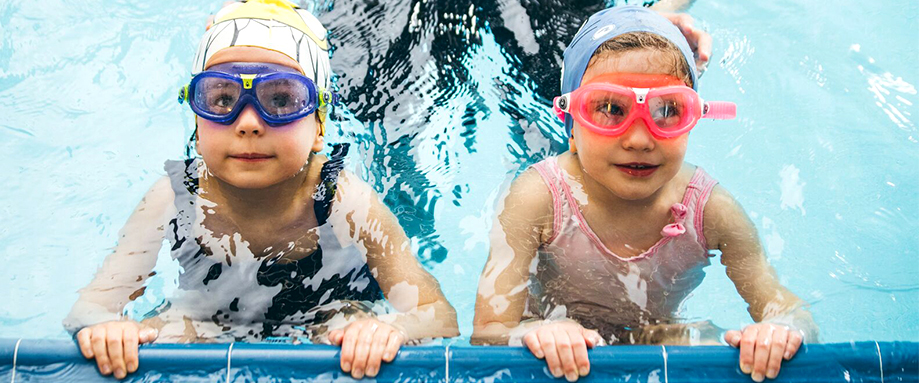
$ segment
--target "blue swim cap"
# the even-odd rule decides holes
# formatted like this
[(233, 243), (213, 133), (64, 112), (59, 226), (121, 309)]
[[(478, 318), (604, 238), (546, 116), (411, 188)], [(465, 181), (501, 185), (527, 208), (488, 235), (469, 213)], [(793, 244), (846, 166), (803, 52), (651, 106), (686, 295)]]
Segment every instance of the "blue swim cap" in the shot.
[[(665, 38), (677, 46), (682, 53), (690, 69), (690, 75), (694, 90), (698, 90), (697, 79), (697, 71), (693, 54), (691, 48), (680, 30), (669, 20), (657, 13), (646, 8), (638, 6), (622, 6), (603, 10), (592, 15), (579, 30), (565, 51), (562, 72), (561, 94), (565, 94), (573, 91), (579, 87), (590, 60), (597, 48), (605, 42), (620, 35), (632, 32), (649, 32)], [(566, 116), (565, 121), (565, 128), (570, 137), (573, 124), (573, 118)]]

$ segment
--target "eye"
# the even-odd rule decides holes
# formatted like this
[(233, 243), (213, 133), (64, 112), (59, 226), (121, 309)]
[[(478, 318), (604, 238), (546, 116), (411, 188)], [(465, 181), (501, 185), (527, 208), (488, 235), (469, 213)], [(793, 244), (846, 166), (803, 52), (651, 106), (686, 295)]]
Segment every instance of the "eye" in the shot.
[(598, 103), (596, 112), (604, 113), (611, 116), (620, 116), (624, 114), (623, 109), (620, 104), (609, 101)]
[(669, 101), (664, 103), (655, 109), (652, 115), (654, 119), (676, 117), (680, 115), (679, 106), (675, 102)]
[(210, 107), (216, 109), (228, 111), (234, 106), (236, 101), (236, 97), (234, 94), (227, 92), (213, 92), (207, 95), (207, 102)]

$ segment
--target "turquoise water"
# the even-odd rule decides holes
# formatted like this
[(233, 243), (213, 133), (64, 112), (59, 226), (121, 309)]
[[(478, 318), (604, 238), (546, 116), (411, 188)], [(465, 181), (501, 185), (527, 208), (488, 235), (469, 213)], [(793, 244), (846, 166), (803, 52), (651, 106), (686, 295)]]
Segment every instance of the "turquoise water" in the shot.
[[(691, 134), (687, 159), (711, 172), (744, 206), (758, 228), (770, 261), (786, 286), (810, 303), (824, 342), (859, 340), (919, 340), (919, 131), (916, 125), (919, 46), (919, 4), (915, 2), (803, 1), (738, 2), (698, 0), (688, 12), (714, 37), (714, 56), (700, 84), (703, 98), (736, 101), (739, 119), (726, 123), (701, 123)], [(163, 174), (163, 161), (181, 158), (193, 124), (191, 112), (175, 102), (177, 89), (185, 82), (204, 20), (223, 3), (88, 1), (81, 2), (0, 0), (0, 177), (6, 186), (0, 190), (0, 293), (0, 338), (66, 338), (60, 322), (117, 239), (118, 231), (151, 183)], [(348, 166), (374, 185), (414, 239), (419, 255), (458, 311), (463, 337), (470, 335), (476, 282), (487, 255), (487, 233), (496, 199), (519, 169), (563, 148), (563, 128), (551, 114), (545, 98), (553, 95), (554, 58), (561, 48), (544, 42), (554, 38), (552, 26), (532, 22), (574, 5), (555, 1), (521, 3), (511, 0), (493, 2), (401, 2), (325, 1), (312, 7), (332, 32), (333, 64), (347, 102), (339, 127), (330, 131), (332, 141), (354, 142), (358, 147)], [(683, 317), (712, 320), (724, 328), (750, 323), (744, 304), (718, 264), (707, 269), (709, 276), (686, 304)], [(164, 272), (154, 283), (167, 292), (171, 282)], [(171, 270), (167, 255), (161, 254), (160, 270)]]

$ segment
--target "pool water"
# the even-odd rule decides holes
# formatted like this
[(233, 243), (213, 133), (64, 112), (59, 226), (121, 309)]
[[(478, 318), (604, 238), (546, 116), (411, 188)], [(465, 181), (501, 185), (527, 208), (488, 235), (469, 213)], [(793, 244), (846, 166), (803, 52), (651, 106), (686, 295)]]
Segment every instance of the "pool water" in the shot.
[[(687, 160), (708, 170), (741, 202), (758, 228), (769, 259), (785, 286), (810, 303), (823, 342), (862, 340), (919, 340), (919, 131), (916, 125), (919, 42), (919, 3), (912, 1), (869, 2), (776, 0), (765, 2), (700, 0), (688, 11), (714, 38), (714, 54), (699, 86), (703, 98), (737, 102), (738, 120), (700, 123), (690, 137)], [(420, 259), (435, 276), (458, 313), (462, 338), (470, 336), (476, 283), (487, 256), (487, 241), (496, 199), (521, 169), (567, 148), (563, 127), (549, 110), (549, 99), (557, 94), (560, 53), (584, 18), (609, 4), (603, 1), (520, 0), (468, 1), (439, 0), (413, 1), (324, 0), (306, 3), (330, 30), (337, 84), (346, 101), (328, 140), (355, 144), (347, 166), (374, 186), (411, 236)], [(177, 89), (187, 81), (190, 64), (207, 16), (216, 11), (224, 0), (204, 2), (48, 1), (0, 0), (0, 178), (5, 186), (0, 189), (0, 338), (67, 338), (60, 322), (116, 242), (120, 228), (151, 183), (163, 174), (163, 161), (182, 158), (193, 125), (192, 112), (176, 102)], [(681, 313), (686, 319), (710, 319), (723, 328), (737, 328), (751, 322), (745, 305), (716, 261)], [(166, 296), (174, 286), (174, 266), (163, 252), (150, 290)], [(155, 295), (136, 305), (155, 304)]]

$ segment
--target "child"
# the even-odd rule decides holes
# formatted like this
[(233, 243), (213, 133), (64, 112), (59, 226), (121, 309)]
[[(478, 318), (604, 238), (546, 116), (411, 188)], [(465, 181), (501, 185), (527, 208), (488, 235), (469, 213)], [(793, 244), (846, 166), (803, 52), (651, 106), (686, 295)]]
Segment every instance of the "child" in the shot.
[(545, 358), (552, 374), (572, 381), (589, 373), (587, 348), (607, 343), (696, 344), (715, 342), (718, 331), (709, 324), (680, 324), (676, 312), (692, 290), (700, 284), (709, 261), (709, 250), (720, 250), (727, 273), (748, 305), (756, 324), (723, 335), (729, 344), (740, 348), (740, 367), (756, 381), (777, 376), (781, 361), (792, 358), (804, 338), (816, 341), (816, 328), (802, 301), (781, 285), (766, 260), (753, 225), (733, 197), (700, 168), (683, 162), (689, 131), (700, 117), (733, 118), (734, 104), (718, 102), (703, 103), (695, 91), (698, 82), (692, 52), (678, 29), (661, 16), (640, 7), (618, 7), (599, 12), (586, 21), (565, 52), (561, 95), (554, 104), (569, 133), (570, 151), (535, 164), (514, 180), (504, 201), (491, 237), (491, 253), (480, 280), (472, 339), (473, 343), (525, 344), (537, 358)]
[[(285, 0), (252, 0), (228, 5), (219, 12), (201, 42), (194, 63), (192, 82), (181, 91), (180, 102), (187, 101), (197, 116), (194, 140), (200, 159), (166, 163), (167, 175), (155, 183), (126, 223), (114, 253), (108, 256), (91, 284), (83, 289), (64, 325), (76, 335), (83, 356), (95, 359), (101, 373), (121, 379), (138, 368), (138, 344), (154, 341), (189, 342), (259, 340), (271, 337), (311, 336), (313, 342), (325, 341), (341, 346), (341, 368), (355, 378), (377, 375), (381, 361), (392, 361), (403, 342), (458, 335), (455, 311), (446, 300), (436, 280), (414, 259), (409, 240), (391, 213), (368, 185), (342, 167), (347, 146), (335, 146), (330, 158), (316, 154), (323, 149), (326, 109), (335, 98), (331, 92), (327, 32), (315, 17)], [(151, 276), (164, 236), (170, 240), (171, 254), (181, 267), (177, 291), (143, 323), (121, 317), (126, 304), (144, 294), (144, 282)], [(380, 304), (384, 296), (396, 312)]]

